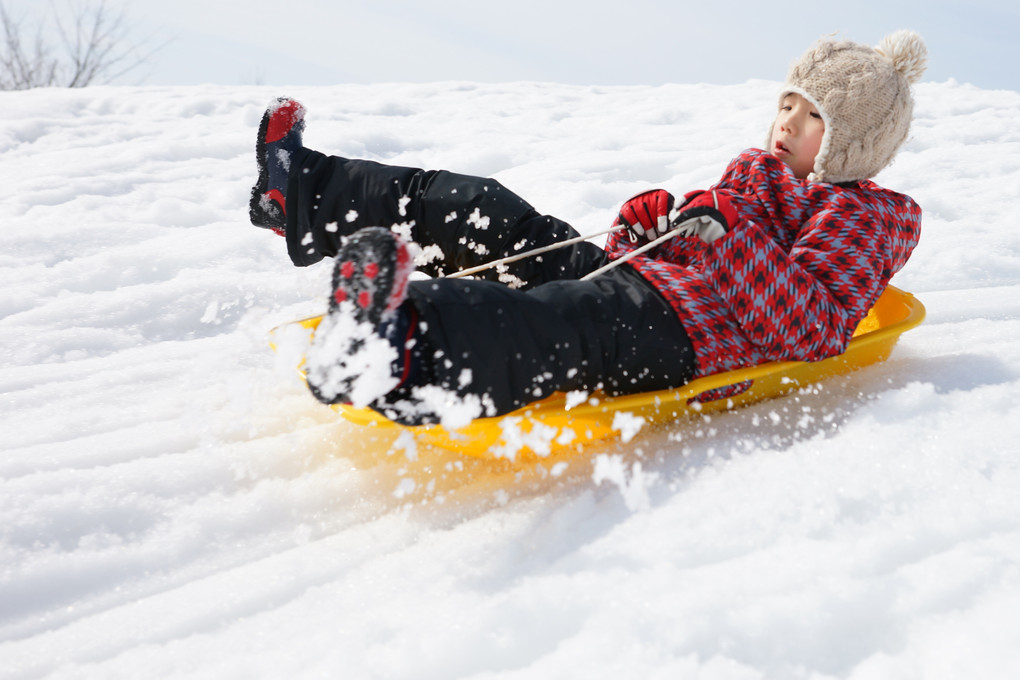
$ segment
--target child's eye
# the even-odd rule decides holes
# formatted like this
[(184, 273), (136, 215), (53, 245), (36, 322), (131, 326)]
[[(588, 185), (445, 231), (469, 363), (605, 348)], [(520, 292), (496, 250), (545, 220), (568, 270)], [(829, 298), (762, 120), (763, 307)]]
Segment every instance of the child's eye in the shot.
[(820, 119), (822, 118), (820, 114), (821, 113), (813, 112), (810, 114), (812, 118)]

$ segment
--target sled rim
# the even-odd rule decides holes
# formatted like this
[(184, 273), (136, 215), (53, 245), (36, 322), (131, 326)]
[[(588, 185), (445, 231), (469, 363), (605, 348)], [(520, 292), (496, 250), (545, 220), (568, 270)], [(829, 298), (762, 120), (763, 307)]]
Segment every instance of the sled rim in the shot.
[[(902, 334), (923, 322), (927, 311), (915, 295), (889, 285), (856, 330), (845, 352), (817, 362), (789, 361), (767, 363), (701, 377), (678, 388), (620, 396), (593, 394), (580, 404), (566, 408), (567, 395), (558, 393), (505, 415), (475, 419), (466, 426), (450, 431), (440, 425), (406, 426), (391, 421), (372, 409), (340, 405), (331, 406), (346, 420), (358, 426), (406, 429), (412, 431), (417, 439), (438, 447), (481, 458), (543, 458), (564, 448), (581, 449), (585, 444), (614, 436), (621, 429), (613, 422), (618, 413), (656, 423), (674, 420), (686, 414), (707, 413), (730, 409), (778, 396), (799, 388), (885, 360)], [(707, 393), (750, 381), (750, 387), (739, 394), (700, 401)], [(313, 330), (322, 317), (311, 317), (294, 323)]]

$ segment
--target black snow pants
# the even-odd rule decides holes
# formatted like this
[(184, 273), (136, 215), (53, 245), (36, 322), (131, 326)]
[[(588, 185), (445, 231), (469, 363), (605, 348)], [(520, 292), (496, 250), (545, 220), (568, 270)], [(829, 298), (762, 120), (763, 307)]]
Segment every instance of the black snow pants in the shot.
[[(416, 312), (421, 366), (419, 383), (443, 387), (461, 397), (478, 396), (487, 415), (501, 415), (557, 391), (601, 389), (610, 394), (625, 394), (679, 386), (690, 380), (696, 366), (691, 342), (675, 313), (654, 287), (625, 263), (588, 281), (576, 280), (610, 261), (606, 253), (594, 243), (582, 242), (478, 274), (476, 279), (435, 278), (411, 282), (406, 303)], [(293, 156), (286, 202), (288, 251), (295, 265), (306, 266), (336, 253), (342, 236), (366, 226), (390, 226), (415, 241), (432, 260), (418, 268), (435, 277), (577, 236), (570, 224), (541, 213), (493, 179), (347, 159), (302, 149)], [(441, 414), (403, 418), (380, 403), (377, 409), (408, 424), (437, 421)], [(391, 404), (410, 399), (415, 385), (403, 385), (384, 399)]]

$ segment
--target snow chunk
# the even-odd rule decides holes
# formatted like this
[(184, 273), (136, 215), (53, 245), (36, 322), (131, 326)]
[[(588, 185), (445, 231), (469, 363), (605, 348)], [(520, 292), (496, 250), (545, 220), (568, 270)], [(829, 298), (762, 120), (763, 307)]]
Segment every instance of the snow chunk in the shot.
[(401, 499), (409, 495), (414, 492), (417, 486), (416, 482), (412, 478), (404, 477), (399, 482), (396, 489), (394, 490), (393, 494), (395, 498)]
[(392, 390), (400, 381), (392, 374), (391, 365), (397, 358), (397, 352), (388, 341), (378, 335), (373, 325), (366, 322), (360, 324), (355, 320), (353, 303), (345, 300), (336, 311), (325, 316), (315, 332), (312, 344), (308, 351), (306, 367), (308, 380), (326, 399), (334, 399), (344, 394), (355, 407), (365, 407)]
[(290, 152), (282, 148), (277, 150), (277, 158), (284, 170), (289, 172), (291, 165), (291, 156)]
[(641, 512), (649, 510), (651, 505), (648, 489), (659, 477), (656, 473), (644, 473), (640, 461), (633, 462), (629, 475), (623, 460), (623, 456), (619, 455), (598, 454), (595, 459), (592, 481), (599, 486), (604, 481), (608, 481), (617, 486), (621, 493), (627, 508), (634, 512)]
[(480, 230), (487, 230), (490, 225), (490, 218), (486, 216), (482, 216), (479, 208), (475, 208), (473, 212), (467, 218), (467, 223), (474, 226)]
[[(555, 441), (560, 432), (558, 428), (540, 423), (529, 419), (527, 429), (521, 426), (525, 419), (518, 416), (510, 416), (502, 418), (499, 423), (503, 444), (493, 448), (491, 452), (496, 458), (505, 458), (513, 462), (522, 449), (527, 448), (540, 457), (548, 457), (552, 450), (551, 442)], [(574, 432), (570, 432), (571, 440)]]
[(406, 458), (409, 462), (413, 462), (418, 459), (417, 442), (412, 430), (404, 429), (395, 441), (392, 447), (394, 449), (402, 449)]
[(565, 410), (569, 410), (583, 403), (588, 399), (589, 393), (584, 390), (575, 390), (565, 393)]
[(644, 417), (636, 416), (628, 412), (615, 412), (611, 429), (620, 432), (623, 443), (628, 443), (642, 428), (646, 421)]

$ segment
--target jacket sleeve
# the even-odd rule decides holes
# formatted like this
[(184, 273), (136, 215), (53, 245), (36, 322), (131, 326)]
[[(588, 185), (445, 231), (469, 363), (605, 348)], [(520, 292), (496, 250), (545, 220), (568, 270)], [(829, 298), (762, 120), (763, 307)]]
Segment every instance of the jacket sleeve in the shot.
[(883, 251), (885, 247), (884, 231), (870, 211), (834, 206), (813, 214), (802, 226), (792, 247), (787, 251), (763, 228), (753, 222), (744, 222), (709, 247), (702, 260), (703, 274), (728, 308), (748, 339), (772, 357), (818, 360), (844, 351), (858, 322), (864, 317), (885, 286)]
[(845, 187), (799, 180), (777, 159), (762, 151), (748, 150), (732, 161), (715, 189), (730, 192), (742, 218), (726, 236), (709, 245), (701, 259), (702, 273), (741, 327), (741, 333), (771, 357), (818, 360), (844, 351), (857, 325), (877, 299), (894, 273), (904, 265), (920, 233), (920, 210), (910, 198), (882, 188), (867, 180)]

